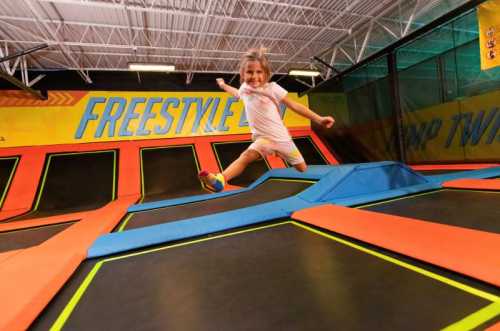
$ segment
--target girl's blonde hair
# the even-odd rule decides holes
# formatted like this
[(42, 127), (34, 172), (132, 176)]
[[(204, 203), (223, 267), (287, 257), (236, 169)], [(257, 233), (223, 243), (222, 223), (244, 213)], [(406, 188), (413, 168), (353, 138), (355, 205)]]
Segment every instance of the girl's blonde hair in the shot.
[(244, 82), (243, 80), (245, 68), (247, 63), (251, 61), (258, 61), (264, 71), (265, 77), (265, 82), (268, 82), (271, 76), (271, 71), (269, 63), (264, 53), (268, 50), (265, 48), (261, 47), (259, 48), (253, 48), (248, 50), (242, 57), (240, 63), (240, 83)]

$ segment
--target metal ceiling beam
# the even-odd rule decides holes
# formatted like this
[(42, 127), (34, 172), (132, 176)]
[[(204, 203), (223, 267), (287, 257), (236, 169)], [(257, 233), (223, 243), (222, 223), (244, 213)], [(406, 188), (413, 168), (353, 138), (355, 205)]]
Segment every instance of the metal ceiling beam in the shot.
[[(368, 24), (373, 27), (372, 22), (375, 22), (382, 17), (394, 11), (398, 6), (402, 0), (398, 0), (391, 4), (387, 4), (386, 1), (382, 2), (380, 6), (377, 7), (377, 9), (381, 7), (385, 9), (367, 21), (363, 21), (356, 24), (354, 33), (348, 36), (340, 37), (337, 41), (333, 43), (333, 47), (328, 48), (318, 52), (316, 56), (320, 57), (332, 50), (336, 48), (340, 47), (346, 43), (350, 40), (353, 40), (356, 36), (365, 30), (356, 28)], [(355, 60), (358, 60), (353, 62), (353, 64), (359, 63), (363, 59), (361, 58)]]
[(420, 5), (420, 0), (416, 0), (414, 7), (407, 22), (404, 30), (402, 34), (403, 37), (407, 35), (415, 18), (415, 16), (417, 13), (418, 6)]
[(372, 20), (369, 25), (368, 31), (367, 31), (365, 36), (363, 42), (360, 52), (359, 52), (357, 57), (356, 62), (359, 62), (362, 58), (364, 54), (366, 48), (373, 29), (374, 22)]
[[(7, 46), (4, 53), (0, 47), (0, 62), (5, 71), (0, 77), (8, 81), (14, 85), (41, 99), (47, 99), (47, 93), (34, 90), (31, 87), (46, 76), (44, 75), (39, 75), (30, 81), (29, 79), (27, 62), (26, 57), (30, 54), (48, 47), (48, 44), (42, 44), (31, 48), (19, 51), (9, 56)], [(20, 63), (20, 70), (22, 81), (20, 81), (14, 77), (17, 68)], [(8, 62), (12, 59), (17, 59), (12, 66)]]
[(0, 71), (0, 78), (4, 79), (19, 88), (29, 93), (39, 99), (43, 100), (47, 100), (48, 97), (46, 91), (42, 92), (43, 91), (36, 90), (28, 86), (21, 81), (20, 81), (16, 78)]
[(29, 54), (36, 51), (49, 47), (48, 46), (47, 44), (40, 44), (40, 45), (24, 50), (20, 51), (10, 55), (5, 56), (1, 58), (0, 59), (0, 63), (12, 59)]
[(130, 46), (133, 51), (134, 49), (134, 44), (133, 39), (134, 41), (132, 26), (130, 17), (130, 13), (127, 8), (126, 1), (127, 0), (122, 0), (122, 2), (124, 5), (123, 7), (124, 9), (127, 22), (127, 28), (129, 39), (129, 46)]
[[(303, 5), (292, 4), (285, 2), (278, 2), (267, 0), (252, 0), (252, 2), (266, 4), (278, 7), (294, 8), (302, 10), (306, 10), (310, 11), (336, 15), (341, 13), (343, 11), (324, 8), (320, 5), (316, 7)], [(364, 14), (359, 14), (351, 11), (350, 15), (355, 17), (366, 18), (371, 18), (371, 16)]]
[[(186, 85), (189, 85), (191, 83), (193, 76), (193, 69), (195, 65), (196, 60), (195, 60), (198, 54), (202, 50), (199, 50), (200, 46), (203, 39), (202, 35), (199, 35), (196, 41), (196, 43), (191, 57), (186, 79)], [(215, 3), (214, 0), (210, 0), (206, 6), (206, 7), (203, 19), (200, 30), (202, 34), (203, 33), (207, 30), (207, 26), (210, 12), (211, 12), (212, 8)]]
[[(355, 65), (348, 68), (339, 75), (346, 75), (355, 72), (356, 70), (373, 61), (389, 54), (406, 44), (423, 36), (436, 28), (465, 13), (475, 8), (487, 0), (470, 0), (455, 8), (447, 12), (428, 24), (418, 29), (411, 32), (407, 35), (377, 52), (370, 55)], [(314, 88), (304, 92), (301, 94), (307, 94), (327, 83), (332, 79), (321, 83)], [(422, 7), (421, 12), (425, 12), (426, 9)]]
[[(380, 32), (391, 34), (381, 36), (384, 40), (393, 37), (397, 40), (420, 25), (419, 14), (427, 9), (431, 10), (441, 0), (410, 0), (371, 0), (359, 1), (357, 7), (350, 3), (354, 0), (329, 0), (300, 2), (293, 0), (214, 0), (207, 11), (209, 0), (189, 2), (146, 0), (22, 0), (36, 9), (19, 14), (31, 17), (15, 17), (13, 9), (17, 0), (2, 0), (0, 4), (0, 11), (13, 14), (0, 15), (1, 29), (6, 30), (4, 40), (16, 46), (28, 47), (41, 42), (59, 46), (63, 51), (60, 56), (45, 54), (56, 62), (66, 62), (62, 67), (80, 68), (84, 74), (89, 66), (92, 70), (106, 66), (118, 68), (125, 65), (136, 54), (144, 59), (148, 56), (159, 61), (170, 59), (185, 70), (191, 69), (195, 72), (217, 69), (225, 72), (230, 68), (235, 72), (237, 59), (247, 48), (262, 45), (275, 52), (269, 54), (271, 62), (280, 67), (275, 72), (282, 73), (291, 65), (305, 65), (315, 49), (327, 49), (324, 58), (332, 58), (332, 62), (347, 62), (341, 53), (345, 52), (355, 62), (361, 61), (379, 48), (376, 42)], [(401, 14), (379, 15), (395, 2), (401, 6)], [(337, 33), (339, 25), (346, 32), (355, 31), (351, 34)], [(139, 26), (145, 24), (141, 16), (151, 22), (152, 26)], [(80, 21), (65, 21), (67, 12), (72, 19)], [(221, 58), (211, 65), (208, 59)], [(175, 19), (164, 23), (164, 16)], [(101, 16), (94, 18), (92, 13), (97, 11)], [(212, 30), (213, 22), (217, 23), (217, 28)], [(44, 64), (50, 63), (45, 57)], [(54, 16), (53, 10), (60, 13)], [(397, 33), (394, 28), (397, 22)]]
[[(116, 44), (85, 43), (79, 42), (62, 42), (62, 44), (66, 46), (73, 47), (84, 48), (84, 47), (104, 49), (117, 49), (121, 50), (126, 49), (131, 49), (130, 45)], [(133, 46), (139, 50), (141, 49), (146, 50), (163, 50), (168, 51), (191, 52), (195, 52), (196, 48), (178, 48), (170, 47), (148, 46)], [(198, 52), (226, 54), (234, 54), (234, 56), (239, 56), (245, 52), (241, 51), (222, 50), (214, 48), (215, 49), (197, 49)], [(0, 42), (14, 43), (25, 44), (39, 44), (39, 42), (26, 40), (0, 39)], [(274, 57), (286, 57), (287, 53), (269, 53)], [(50, 45), (57, 45), (57, 43), (53, 42), (49, 42)], [(133, 53), (128, 54), (133, 56)], [(139, 53), (136, 55), (140, 55)]]
[[(297, 24), (299, 23), (263, 19), (247, 17), (233, 17), (214, 13), (210, 16), (217, 19), (240, 22), (256, 23), (266, 25), (273, 25), (292, 26), (300, 28), (313, 29), (322, 29), (326, 28), (326, 30), (349, 32), (351, 30), (339, 27), (334, 27), (329, 24), (327, 26), (323, 26), (310, 24)], [(173, 9), (157, 6), (153, 6), (143, 7), (135, 5), (127, 5), (128, 10), (142, 12), (146, 12), (158, 14), (169, 14), (177, 16), (187, 16), (191, 18), (203, 18), (204, 14), (202, 11), (198, 12), (188, 11), (190, 10)], [(65, 4), (90, 7), (95, 8), (104, 8), (122, 10), (124, 5), (120, 2), (106, 2), (91, 0), (37, 0), (41, 2), (60, 4)], [(253, 2), (247, 2), (251, 4)]]
[(319, 31), (317, 33), (311, 40), (306, 43), (294, 54), (283, 64), (278, 68), (277, 67), (277, 71), (280, 71), (282, 69), (289, 63), (298, 56), (301, 55), (304, 50), (308, 48), (310, 44), (314, 42), (320, 35), (326, 31), (327, 31), (327, 27), (337, 23), (341, 18), (351, 10), (357, 6), (360, 2), (363, 2), (360, 0), (355, 0), (350, 3), (346, 7), (343, 11), (336, 16), (323, 28)]
[[(108, 29), (114, 29), (127, 30), (128, 32), (129, 25), (109, 24), (90, 22), (85, 22), (53, 20), (43, 19), (44, 22), (64, 26), (65, 28), (76, 29), (87, 29), (82, 31), (78, 31), (82, 36), (86, 35), (85, 31), (90, 27)], [(150, 27), (148, 30), (153, 32), (177, 34), (184, 35), (188, 34), (188, 35), (217, 37), (221, 37), (235, 39), (242, 39), (255, 40), (257, 36), (253, 35), (207, 32), (203, 33), (198, 31), (191, 31)], [(7, 20), (23, 22), (37, 23), (36, 19), (29, 17), (20, 17), (0, 15), (0, 19), (6, 24), (10, 24), (11, 27), (22, 30), (24, 29), (6, 21)], [(308, 41), (308, 39), (286, 38), (280, 38), (263, 36), (259, 39), (262, 40), (272, 42), (285, 42), (301, 44)], [(143, 31), (144, 27), (131, 26), (132, 31)], [(43, 40), (43, 39), (36, 35), (37, 39)], [(24, 30), (23, 32), (29, 33), (28, 31)]]
[[(80, 67), (76, 60), (72, 57), (71, 53), (61, 41), (58, 37), (55, 31), (46, 23), (42, 21), (42, 16), (35, 7), (32, 2), (32, 0), (23, 0), (33, 14), (39, 23), (39, 27), (42, 33), (44, 33), (41, 27), (45, 29), (61, 49), (64, 55), (76, 68)], [(92, 81), (88, 75), (81, 69), (78, 69), (79, 74), (86, 83), (92, 83)]]
[[(98, 52), (86, 52), (84, 53), (80, 53), (89, 56), (131, 56), (131, 54), (127, 53)], [(228, 58), (213, 56), (201, 56), (197, 58), (201, 60), (214, 61), (227, 61), (238, 62), (239, 58), (236, 57)], [(166, 55), (150, 54), (151, 55), (145, 54), (137, 54), (137, 57), (146, 57), (148, 56), (152, 58), (165, 59), (185, 59), (185, 56)], [(47, 53), (60, 54), (60, 52), (52, 50), (44, 50), (39, 52), (43, 53), (41, 54)], [(281, 60), (277, 59), (275, 60), (270, 60), (270, 62), (275, 63), (284, 63), (288, 60)], [(298, 63), (306, 65), (310, 63), (309, 61), (299, 61)], [(75, 51), (74, 54), (81, 54), (77, 51)]]

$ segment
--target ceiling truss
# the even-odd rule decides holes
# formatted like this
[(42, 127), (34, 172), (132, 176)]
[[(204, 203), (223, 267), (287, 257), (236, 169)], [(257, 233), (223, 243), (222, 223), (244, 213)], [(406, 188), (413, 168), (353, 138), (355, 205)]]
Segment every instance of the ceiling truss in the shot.
[[(100, 70), (127, 70), (128, 62), (155, 62), (175, 64), (178, 71), (186, 73), (186, 84), (190, 83), (197, 73), (218, 73), (237, 74), (239, 57), (250, 47), (267, 47), (267, 54), (275, 74), (286, 74), (290, 68), (310, 68), (314, 55), (330, 66), (318, 66), (322, 70), (321, 79), (327, 79), (336, 73), (330, 67), (343, 70), (410, 33), (425, 23), (425, 17), (429, 12), (448, 11), (462, 4), (466, 0), (334, 0), (183, 0), (2, 0), (0, 4), (0, 41), (5, 53), (28, 48), (44, 42), (50, 47), (27, 57), (28, 61), (18, 64), (29, 69), (49, 70), (56, 69), (76, 70), (85, 82), (92, 83), (89, 71)], [(5, 73), (9, 63), (0, 66)]]

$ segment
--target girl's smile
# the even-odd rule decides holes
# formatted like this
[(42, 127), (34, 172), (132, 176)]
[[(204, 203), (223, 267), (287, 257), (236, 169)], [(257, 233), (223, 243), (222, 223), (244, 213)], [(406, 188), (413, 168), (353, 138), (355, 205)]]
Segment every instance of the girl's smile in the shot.
[(243, 74), (243, 79), (245, 83), (254, 88), (257, 88), (263, 85), (266, 81), (265, 73), (259, 61), (248, 61), (245, 66)]

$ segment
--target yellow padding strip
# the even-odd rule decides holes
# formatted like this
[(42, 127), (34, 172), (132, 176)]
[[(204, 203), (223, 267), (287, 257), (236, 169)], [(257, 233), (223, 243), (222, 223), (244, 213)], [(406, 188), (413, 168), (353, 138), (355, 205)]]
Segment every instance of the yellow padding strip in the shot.
[(101, 267), (104, 262), (98, 262), (89, 273), (84, 280), (76, 292), (71, 299), (59, 316), (49, 331), (55, 331), (61, 330), (76, 306)]
[(453, 324), (441, 330), (444, 331), (456, 331), (471, 330), (477, 327), (491, 319), (499, 315), (500, 315), (500, 302), (495, 302), (481, 309), (476, 312)]
[(420, 194), (408, 195), (402, 197), (385, 200), (363, 205), (357, 206), (355, 207), (361, 209), (377, 205), (384, 204), (396, 201), (422, 196), (436, 193), (444, 190), (440, 189), (437, 189), (437, 190), (430, 191), (421, 193)]
[(256, 228), (253, 228), (235, 232), (233, 232), (217, 236), (206, 238), (196, 240), (177, 244), (165, 247), (161, 247), (149, 250), (116, 257), (110, 258), (102, 261), (104, 262), (108, 262), (122, 259), (126, 258), (155, 252), (163, 250), (175, 248), (203, 242), (215, 239), (218, 239), (241, 234), (260, 230), (274, 227), (292, 223), (292, 222), (288, 221), (278, 223), (264, 226)]
[(492, 194), (490, 193), (496, 194), (500, 194), (500, 192), (496, 191), (468, 189), (458, 189), (447, 188), (443, 189), (439, 189), (431, 191), (425, 192), (419, 194), (409, 195), (397, 198), (380, 201), (368, 204), (362, 205), (355, 207), (361, 209), (373, 206), (378, 205), (384, 204), (400, 200), (406, 199), (410, 199), (416, 197), (432, 194), (445, 191), (450, 191), (471, 192), (485, 193)]
[(135, 213), (129, 213), (124, 220), (120, 226), (117, 232), (122, 232), (124, 230), (128, 223), (131, 218)]
[(272, 181), (289, 182), (312, 183), (313, 184), (317, 182), (317, 180), (299, 179), (301, 178), (293, 179), (275, 178), (272, 177), (267, 180)]
[(309, 227), (305, 225), (295, 222), (291, 223), (319, 235), (323, 236), (348, 246), (359, 250), (387, 261), (434, 279), (459, 289), (471, 294), (493, 302), (500, 302), (500, 298), (492, 294), (473, 288), (469, 286), (445, 277), (439, 275), (424, 269), (385, 255), (381, 253), (374, 251), (353, 243)]

